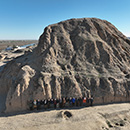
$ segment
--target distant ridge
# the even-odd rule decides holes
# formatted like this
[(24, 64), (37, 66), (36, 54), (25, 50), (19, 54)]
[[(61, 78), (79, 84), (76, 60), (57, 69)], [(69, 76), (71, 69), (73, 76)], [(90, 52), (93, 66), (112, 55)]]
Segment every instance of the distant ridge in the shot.
[(16, 46), (21, 46), (30, 44), (34, 43), (38, 43), (38, 40), (0, 40), (0, 51), (7, 48), (7, 47), (15, 45)]

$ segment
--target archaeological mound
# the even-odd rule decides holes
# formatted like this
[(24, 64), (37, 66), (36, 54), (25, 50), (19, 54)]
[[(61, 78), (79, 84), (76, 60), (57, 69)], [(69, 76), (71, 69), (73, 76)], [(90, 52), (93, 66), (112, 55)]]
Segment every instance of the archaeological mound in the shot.
[(118, 102), (125, 102), (129, 101), (130, 97), (130, 40), (125, 36), (113, 25), (107, 21), (94, 18), (83, 18), (81, 19), (72, 19), (60, 22), (59, 23), (47, 26), (44, 30), (44, 33), (40, 36), (38, 46), (31, 52), (27, 52), (22, 56), (16, 58), (7, 64), (3, 70), (0, 74), (0, 94), (6, 95), (5, 108), (5, 112), (21, 111), (28, 109), (27, 101), (34, 99), (38, 99), (41, 100), (51, 98), (69, 97), (94, 96), (94, 104), (100, 104)]

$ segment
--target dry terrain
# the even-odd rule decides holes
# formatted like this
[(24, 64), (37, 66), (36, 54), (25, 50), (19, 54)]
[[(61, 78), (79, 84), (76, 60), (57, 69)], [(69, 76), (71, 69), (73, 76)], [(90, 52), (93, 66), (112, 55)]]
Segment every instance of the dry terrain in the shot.
[[(104, 20), (93, 18), (84, 18), (82, 19), (73, 19), (65, 21), (46, 27), (43, 34), (40, 37), (38, 46), (31, 47), (21, 50), (13, 50), (5, 51), (7, 50), (0, 51), (0, 130), (72, 130), (130, 130), (130, 103), (111, 104), (109, 103), (120, 102), (130, 102), (130, 40), (120, 32), (110, 23)], [(91, 96), (92, 94), (94, 98), (94, 104), (109, 104), (111, 105), (106, 105), (81, 108), (77, 108), (58, 110), (51, 110), (29, 111), (27, 103), (29, 100), (36, 99), (41, 100), (51, 98), (72, 97)], [(11, 45), (23, 45), (33, 43), (36, 41), (1, 41), (0, 48), (3, 49)], [(19, 111), (20, 113), (15, 113)]]
[[(33, 99), (37, 99), (42, 100), (51, 98), (74, 97), (89, 96), (93, 95), (96, 104), (112, 103), (117, 102), (125, 102), (129, 101), (130, 97), (130, 40), (125, 36), (113, 25), (107, 21), (99, 19), (93, 18), (84, 18), (80, 19), (72, 19), (60, 22), (56, 24), (50, 25), (44, 29), (44, 33), (40, 36), (39, 40), (38, 45), (34, 50), (26, 53), (22, 56), (15, 58), (5, 66), (3, 70), (0, 74), (0, 95), (3, 94), (7, 95), (5, 104), (6, 106), (6, 112), (11, 112), (16, 111), (27, 110), (27, 101)], [(7, 55), (5, 58), (4, 59), (8, 59)]]
[[(1, 50), (0, 53), (0, 72), (2, 72), (2, 71), (6, 65), (6, 64), (10, 62), (14, 59), (27, 53), (32, 51), (37, 45), (38, 44), (22, 49), (8, 50), (9, 51), (3, 50)], [(0, 112), (4, 110), (5, 109), (6, 95), (7, 94), (1, 93), (0, 96)], [(19, 41), (19, 44), (20, 45), (23, 45), (21, 44), (20, 43)], [(24, 45), (26, 45), (26, 41), (25, 44)]]
[(28, 45), (26, 44), (36, 43), (39, 41), (35, 40), (0, 40), (0, 50), (2, 50), (9, 46), (13, 46), (13, 45), (17, 46)]
[[(83, 108), (67, 109), (59, 110), (55, 110), (43, 111), (45, 110), (29, 112), (24, 112), (20, 114), (1, 115), (0, 120), (0, 130), (129, 130), (130, 128), (130, 104), (128, 103), (124, 103), (122, 104), (113, 104), (109, 105), (97, 106)], [(68, 112), (73, 115), (69, 117), (68, 118), (69, 114), (66, 112)]]

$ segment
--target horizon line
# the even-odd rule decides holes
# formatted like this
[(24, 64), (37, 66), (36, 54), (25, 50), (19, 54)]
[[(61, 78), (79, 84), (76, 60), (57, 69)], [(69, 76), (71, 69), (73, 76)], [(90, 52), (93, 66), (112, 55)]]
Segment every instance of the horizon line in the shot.
[(0, 41), (9, 41), (13, 40), (11, 41), (23, 40), (23, 41), (26, 40), (37, 40), (38, 42), (38, 39), (0, 39)]

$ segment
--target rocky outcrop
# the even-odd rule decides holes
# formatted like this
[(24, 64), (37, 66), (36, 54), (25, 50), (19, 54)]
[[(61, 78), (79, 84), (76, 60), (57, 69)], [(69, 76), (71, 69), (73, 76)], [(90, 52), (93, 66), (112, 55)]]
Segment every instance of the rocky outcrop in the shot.
[(27, 52), (24, 56), (19, 57), (7, 64), (0, 76), (0, 93), (7, 93), (6, 104), (6, 112), (15, 111), (20, 111), (28, 108), (27, 101), (31, 99), (38, 99), (53, 98), (68, 97), (72, 96), (76, 97), (93, 95), (95, 100), (94, 104), (126, 101), (130, 100), (130, 46), (130, 40), (126, 37), (119, 31), (110, 23), (104, 20), (93, 18), (84, 18), (82, 19), (72, 19), (65, 21), (46, 27), (43, 34), (40, 37), (38, 47), (31, 52)]

